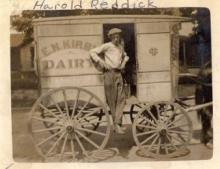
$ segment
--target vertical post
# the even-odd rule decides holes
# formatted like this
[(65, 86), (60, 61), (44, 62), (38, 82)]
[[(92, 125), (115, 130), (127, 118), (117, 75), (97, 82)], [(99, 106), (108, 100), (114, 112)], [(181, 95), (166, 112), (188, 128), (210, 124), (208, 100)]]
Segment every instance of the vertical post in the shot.
[(171, 69), (172, 85), (173, 98), (174, 100), (177, 96), (178, 92), (178, 83), (179, 77), (178, 79), (179, 69), (179, 31), (181, 27), (180, 23), (179, 22), (175, 22), (177, 23), (171, 24), (171, 56)]
[(184, 64), (184, 69), (186, 67), (187, 69), (186, 56), (186, 44), (184, 40), (183, 45), (183, 52), (184, 62), (183, 66)]

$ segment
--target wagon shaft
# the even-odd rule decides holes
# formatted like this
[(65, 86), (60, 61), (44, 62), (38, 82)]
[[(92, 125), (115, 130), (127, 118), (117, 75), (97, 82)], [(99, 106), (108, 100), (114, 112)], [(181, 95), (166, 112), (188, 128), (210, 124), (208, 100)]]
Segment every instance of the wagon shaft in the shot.
[(194, 111), (208, 107), (213, 105), (213, 102), (207, 102), (209, 103), (201, 104), (185, 109), (187, 112)]

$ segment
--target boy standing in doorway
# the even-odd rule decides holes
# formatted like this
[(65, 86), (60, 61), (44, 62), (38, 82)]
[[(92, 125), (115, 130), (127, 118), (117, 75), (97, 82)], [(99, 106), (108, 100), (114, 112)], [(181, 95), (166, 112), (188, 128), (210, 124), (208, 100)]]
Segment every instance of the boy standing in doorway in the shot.
[(121, 126), (122, 122), (123, 108), (124, 110), (125, 102), (125, 93), (123, 80), (122, 76), (122, 72), (129, 58), (124, 50), (124, 46), (122, 43), (121, 35), (122, 31), (121, 30), (117, 28), (112, 28), (108, 33), (108, 35), (111, 40), (111, 42), (105, 43), (100, 46), (95, 48), (90, 51), (90, 56), (93, 61), (100, 67), (104, 74), (104, 86), (106, 99), (112, 115), (114, 124), (114, 130), (116, 133), (123, 134), (125, 129)]

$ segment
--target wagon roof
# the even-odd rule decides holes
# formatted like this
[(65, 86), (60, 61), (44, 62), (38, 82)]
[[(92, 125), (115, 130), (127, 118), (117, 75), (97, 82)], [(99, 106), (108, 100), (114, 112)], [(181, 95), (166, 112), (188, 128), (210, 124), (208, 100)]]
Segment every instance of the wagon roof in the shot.
[(97, 22), (97, 18), (100, 22), (103, 18), (106, 22), (106, 20), (119, 19), (129, 20), (133, 20), (133, 21), (142, 19), (151, 20), (151, 21), (154, 20), (158, 22), (159, 21), (163, 22), (167, 21), (172, 22), (187, 22), (192, 21), (192, 18), (187, 17), (183, 17), (168, 15), (83, 15), (85, 16), (80, 15), (78, 16), (72, 16), (56, 17), (52, 17), (35, 19), (34, 22), (35, 24), (43, 22), (54, 21), (58, 21), (67, 22), (70, 20), (76, 20), (74, 21), (80, 20), (79, 22), (82, 20), (88, 20), (91, 22)]

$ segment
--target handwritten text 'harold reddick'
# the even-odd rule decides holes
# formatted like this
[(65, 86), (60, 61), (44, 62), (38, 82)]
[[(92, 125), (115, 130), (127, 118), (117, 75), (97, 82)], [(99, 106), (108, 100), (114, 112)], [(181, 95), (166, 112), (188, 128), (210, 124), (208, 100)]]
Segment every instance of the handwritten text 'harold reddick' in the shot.
[(122, 1), (115, 0), (114, 2), (110, 2), (107, 0), (91, 0), (87, 1), (83, 0), (72, 0), (60, 2), (61, 1), (53, 1), (53, 4), (51, 1), (49, 2), (46, 0), (36, 0), (33, 7), (34, 10), (56, 10), (75, 9), (81, 9), (85, 8), (96, 9), (104, 9), (123, 8), (155, 8), (154, 0), (138, 0), (131, 2), (131, 0), (120, 0)]

